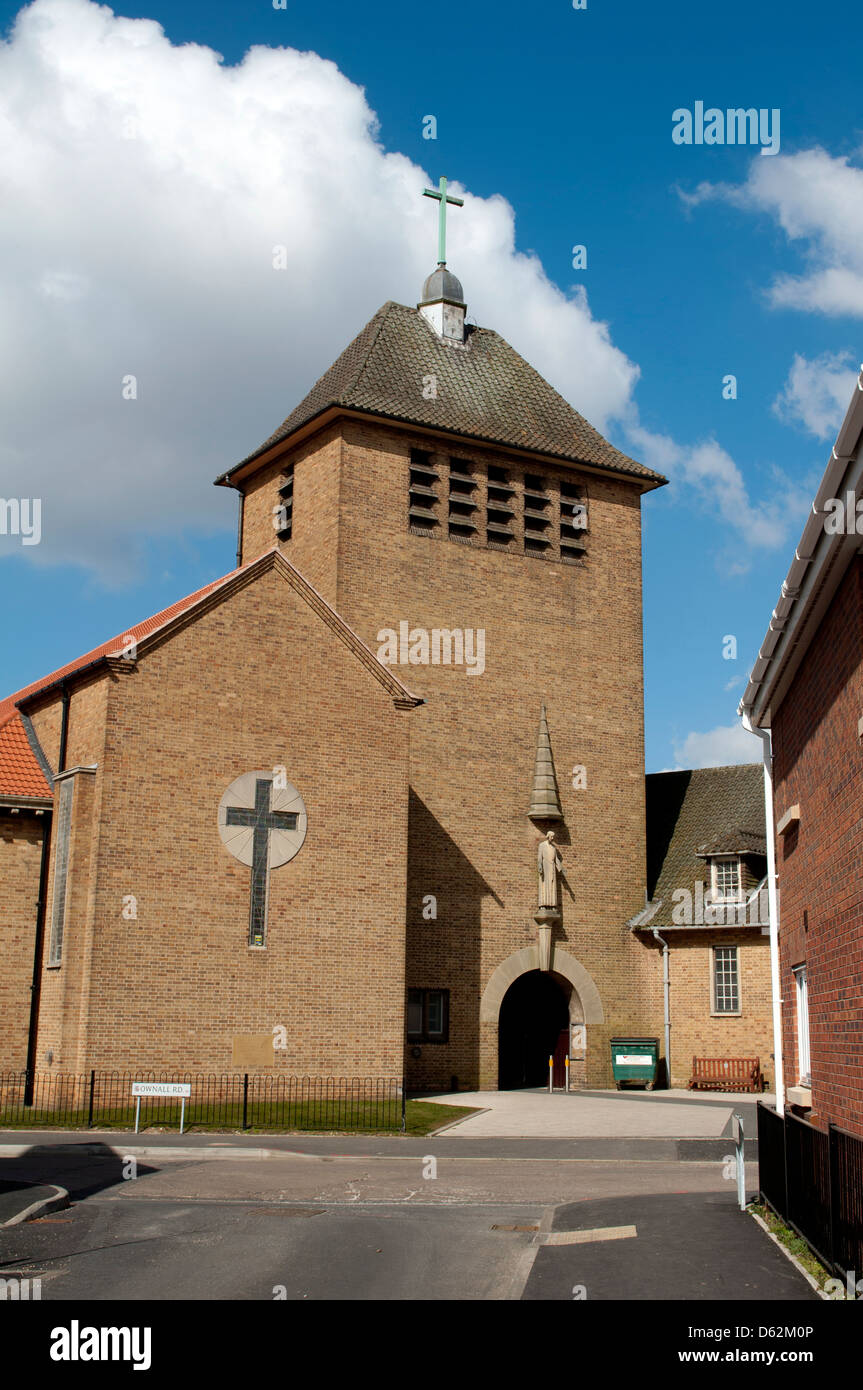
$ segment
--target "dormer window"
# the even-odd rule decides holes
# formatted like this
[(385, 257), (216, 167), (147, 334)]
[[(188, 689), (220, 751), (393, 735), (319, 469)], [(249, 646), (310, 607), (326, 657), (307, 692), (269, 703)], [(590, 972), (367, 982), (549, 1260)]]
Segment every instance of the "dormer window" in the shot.
[(742, 896), (741, 861), (739, 857), (724, 856), (711, 859), (711, 898), (714, 903), (735, 903), (740, 901)]

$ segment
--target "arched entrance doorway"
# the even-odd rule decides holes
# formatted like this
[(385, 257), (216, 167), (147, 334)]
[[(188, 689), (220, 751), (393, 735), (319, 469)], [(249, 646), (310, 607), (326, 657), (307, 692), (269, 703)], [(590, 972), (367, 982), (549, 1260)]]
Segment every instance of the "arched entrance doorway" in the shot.
[(565, 989), (554, 975), (534, 969), (522, 975), (509, 987), (501, 1003), (499, 1017), (499, 1089), (514, 1089), (544, 1085), (548, 1079), (548, 1058), (555, 1053), (560, 1033), (569, 1026), (569, 985)]

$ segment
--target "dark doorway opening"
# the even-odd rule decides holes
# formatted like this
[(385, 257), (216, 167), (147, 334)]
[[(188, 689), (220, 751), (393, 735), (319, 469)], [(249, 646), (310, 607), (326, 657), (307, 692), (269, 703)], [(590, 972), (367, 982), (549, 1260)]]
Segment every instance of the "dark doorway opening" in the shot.
[(569, 1028), (569, 1004), (563, 989), (554, 976), (537, 970), (526, 973), (514, 982), (503, 998), (499, 1016), (499, 1089), (541, 1086), (548, 1083), (548, 1059), (555, 1054), (562, 1030)]

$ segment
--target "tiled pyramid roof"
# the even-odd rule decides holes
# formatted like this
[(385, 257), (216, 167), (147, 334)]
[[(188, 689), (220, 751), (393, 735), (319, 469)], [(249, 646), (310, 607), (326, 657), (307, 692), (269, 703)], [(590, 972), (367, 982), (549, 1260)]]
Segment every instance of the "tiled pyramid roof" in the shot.
[[(223, 482), (245, 464), (329, 408), (339, 406), (505, 446), (519, 448), (629, 474), (656, 486), (667, 480), (614, 448), (524, 359), (499, 335), (490, 329), (467, 326), (465, 347), (444, 342), (416, 309), (390, 302), (383, 306), (272, 435), (247, 458), (216, 481)], [(423, 396), (423, 377), (437, 377), (436, 398)]]

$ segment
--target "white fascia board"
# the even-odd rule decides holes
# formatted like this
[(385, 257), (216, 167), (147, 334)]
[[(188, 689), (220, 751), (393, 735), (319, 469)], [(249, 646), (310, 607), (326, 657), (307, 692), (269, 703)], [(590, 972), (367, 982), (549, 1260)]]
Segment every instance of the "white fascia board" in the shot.
[(863, 372), (861, 368), (847, 411), (820, 483), (800, 541), (782, 588), (781, 594), (738, 709), (738, 714), (746, 713), (753, 725), (769, 729), (772, 716), (770, 706), (781, 680), (785, 686), (793, 673), (793, 668), (783, 669), (786, 658), (792, 654), (795, 666), (809, 642), (800, 643), (807, 621), (827, 606), (848, 564), (860, 548), (860, 538), (855, 535), (827, 534), (824, 524), (827, 501), (852, 491), (857, 498), (863, 491), (863, 452), (859, 448), (863, 431)]

